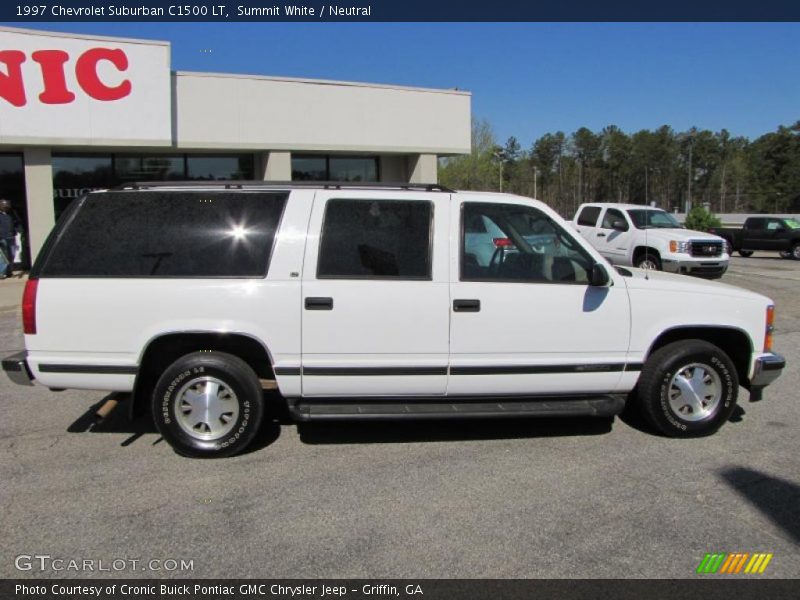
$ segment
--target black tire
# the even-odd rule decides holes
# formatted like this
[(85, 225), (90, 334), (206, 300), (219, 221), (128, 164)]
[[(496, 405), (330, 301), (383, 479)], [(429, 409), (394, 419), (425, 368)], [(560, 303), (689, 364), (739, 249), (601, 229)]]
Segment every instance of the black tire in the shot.
[[(647, 253), (642, 253), (637, 256), (634, 266), (637, 268), (654, 270), (661, 271), (662, 269), (662, 263), (658, 254), (649, 252)], [(653, 266), (651, 267), (647, 266), (648, 261)]]
[(796, 243), (792, 246), (791, 251), (791, 257), (796, 260), (800, 260), (800, 243)]
[[(165, 369), (155, 386), (152, 398), (153, 417), (156, 427), (167, 442), (179, 453), (186, 456), (215, 458), (232, 456), (242, 451), (252, 442), (260, 427), (264, 412), (263, 392), (258, 377), (248, 364), (236, 356), (220, 352), (196, 352), (182, 357)], [(200, 407), (196, 414), (209, 422), (200, 422), (192, 429), (188, 423), (191, 419), (193, 409), (188, 399), (194, 398), (203, 403), (204, 394), (211, 394), (213, 389), (217, 389), (214, 399), (215, 411), (221, 414), (211, 416)], [(186, 410), (177, 411), (180, 398)]]
[[(715, 345), (701, 340), (692, 339), (671, 343), (653, 353), (645, 364), (637, 386), (637, 399), (644, 417), (659, 432), (670, 437), (697, 437), (713, 434), (728, 420), (736, 405), (739, 384), (736, 369), (728, 355)], [(698, 367), (700, 375), (707, 375), (713, 388), (702, 387), (704, 391), (719, 389), (719, 396), (712, 395), (716, 402), (711, 398), (701, 400), (696, 411), (692, 408), (691, 402), (686, 402), (682, 409), (676, 410), (673, 406), (683, 404), (683, 395), (679, 385), (673, 385), (680, 373), (694, 375)], [(689, 381), (683, 377), (684, 383)]]
[(793, 258), (791, 250), (784, 250), (779, 252), (780, 257), (784, 259), (791, 259)]
[(738, 250), (738, 254), (743, 257), (747, 258), (751, 256), (752, 256), (753, 252), (752, 250), (740, 250), (742, 249)]

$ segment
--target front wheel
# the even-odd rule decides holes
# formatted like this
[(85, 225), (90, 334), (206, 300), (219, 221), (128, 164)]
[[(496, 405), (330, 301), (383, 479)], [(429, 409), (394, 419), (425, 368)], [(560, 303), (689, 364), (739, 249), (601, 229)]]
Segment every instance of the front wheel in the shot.
[(800, 243), (796, 243), (792, 246), (791, 250), (791, 254), (792, 258), (796, 260), (800, 260)]
[(671, 437), (695, 437), (709, 435), (717, 431), (730, 416), (735, 407), (738, 393), (738, 376), (734, 366), (728, 355), (715, 345), (701, 340), (684, 340), (669, 344), (656, 351), (645, 363), (637, 388), (638, 401), (648, 422), (660, 432)]
[(165, 370), (156, 384), (152, 397), (153, 415), (156, 426), (164, 438), (178, 453), (192, 457), (225, 457), (234, 455), (245, 449), (257, 434), (264, 412), (262, 389), (257, 376), (247, 363), (235, 356), (220, 352), (196, 352), (181, 357)]
[(657, 255), (651, 254), (641, 254), (637, 259), (634, 266), (641, 269), (650, 270), (656, 270), (660, 271), (662, 269), (662, 265), (660, 259)]
[(753, 252), (752, 250), (738, 250), (738, 254), (741, 256), (746, 258), (752, 256)]

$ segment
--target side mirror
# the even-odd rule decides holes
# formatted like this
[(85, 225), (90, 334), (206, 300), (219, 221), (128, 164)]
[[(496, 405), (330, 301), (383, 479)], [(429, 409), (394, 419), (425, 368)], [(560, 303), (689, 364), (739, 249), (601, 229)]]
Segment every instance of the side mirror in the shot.
[(612, 222), (612, 229), (621, 232), (627, 231), (628, 230), (628, 226), (626, 222), (620, 220), (616, 220)]
[(603, 287), (609, 284), (610, 277), (604, 265), (596, 262), (592, 267), (589, 280), (590, 286), (597, 287)]

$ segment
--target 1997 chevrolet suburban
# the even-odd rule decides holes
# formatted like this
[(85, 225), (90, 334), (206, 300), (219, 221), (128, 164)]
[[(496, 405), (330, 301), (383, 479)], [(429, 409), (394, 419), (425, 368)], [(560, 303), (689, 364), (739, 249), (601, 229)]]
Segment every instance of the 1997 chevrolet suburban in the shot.
[(227, 456), (243, 450), (254, 437), (264, 415), (264, 388), (277, 387), (297, 420), (515, 416), (614, 415), (629, 401), (637, 404), (654, 427), (665, 435), (684, 437), (713, 433), (733, 411), (740, 384), (754, 397), (782, 372), (785, 360), (772, 352), (773, 305), (769, 298), (733, 287), (664, 273), (611, 267), (594, 248), (543, 203), (511, 195), (451, 191), (439, 186), (203, 182), (198, 184), (149, 183), (89, 194), (70, 206), (40, 252), (24, 293), (23, 317), (26, 351), (2, 361), (14, 381), (51, 387), (133, 392), (132, 403), (149, 404), (158, 430), (178, 452), (193, 456)]

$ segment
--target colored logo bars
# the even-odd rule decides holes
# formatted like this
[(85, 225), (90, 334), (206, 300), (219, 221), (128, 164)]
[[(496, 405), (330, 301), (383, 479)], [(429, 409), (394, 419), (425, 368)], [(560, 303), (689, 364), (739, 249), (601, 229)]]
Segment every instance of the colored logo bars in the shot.
[(697, 568), (695, 573), (702, 574), (760, 574), (764, 572), (767, 566), (773, 557), (773, 553), (706, 553), (703, 559)]

